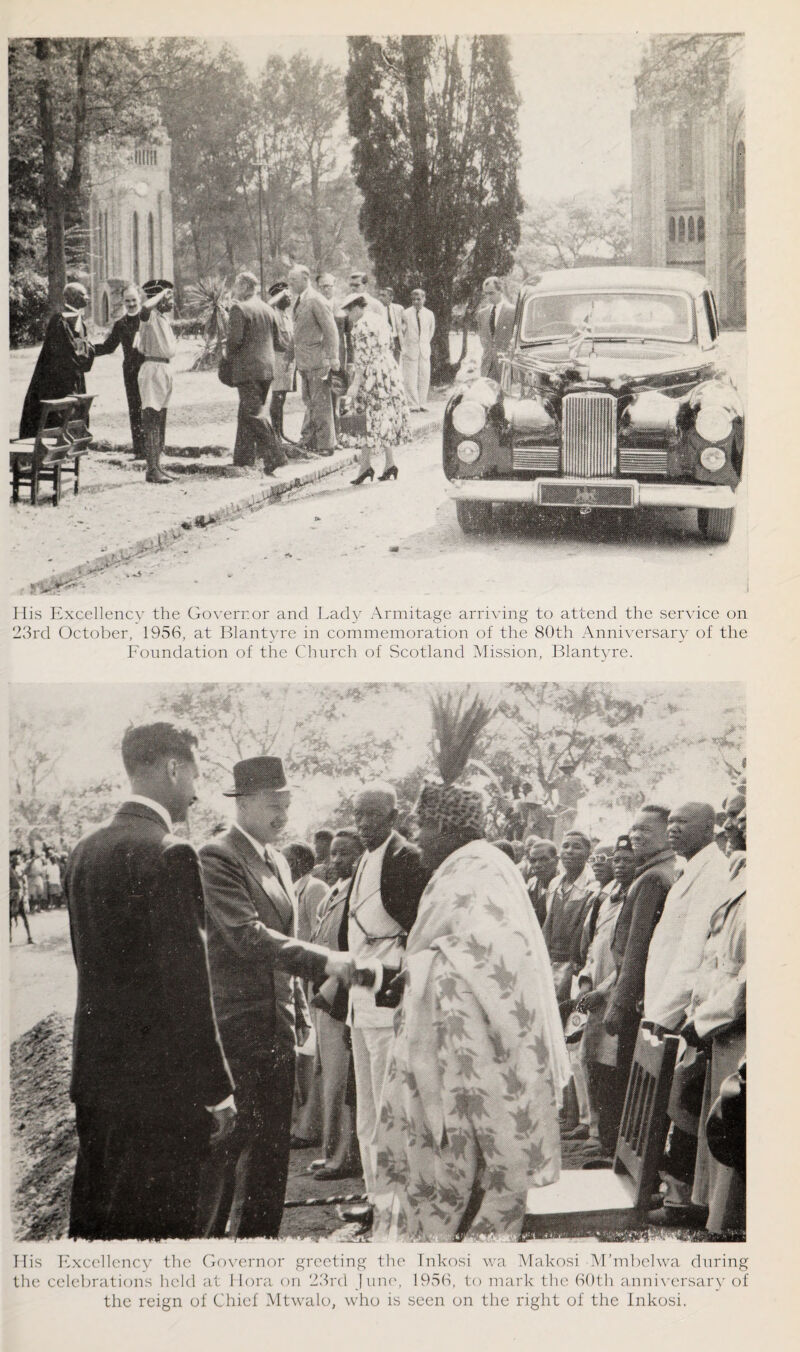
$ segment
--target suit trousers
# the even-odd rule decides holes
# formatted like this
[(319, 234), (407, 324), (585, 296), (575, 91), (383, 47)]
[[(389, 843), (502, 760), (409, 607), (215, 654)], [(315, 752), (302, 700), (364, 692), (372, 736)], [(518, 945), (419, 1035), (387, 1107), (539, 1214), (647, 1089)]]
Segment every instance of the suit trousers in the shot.
[(137, 458), (145, 458), (145, 443), (142, 416), (142, 409), (141, 398), (138, 381), (138, 367), (126, 367), (123, 363), (123, 376), (130, 421), (133, 454)]
[(352, 1057), (345, 1023), (333, 1018), (324, 1010), (315, 1007), (314, 1017), (321, 1074), (323, 1124), (323, 1152), (327, 1166), (339, 1170), (348, 1166), (352, 1158), (355, 1141), (353, 1108), (346, 1100)]
[(376, 1140), (378, 1118), (389, 1055), (394, 1038), (393, 1024), (386, 1027), (351, 1027), (352, 1049), (356, 1087), (356, 1127), (367, 1194), (370, 1201), (374, 1201), (377, 1145)]
[(301, 371), (301, 390), (306, 412), (302, 436), (304, 443), (317, 452), (333, 451), (335, 444), (335, 431), (331, 390), (326, 380), (327, 368)]
[(202, 1186), (200, 1204), (200, 1231), (204, 1238), (277, 1238), (281, 1223), (289, 1164), (292, 1107), (295, 1075), (295, 1051), (275, 1045), (266, 1052), (238, 1053), (226, 1043), (224, 1025), (221, 1035), (234, 1082), (238, 1117), (233, 1135), (212, 1147)]
[(204, 1109), (182, 1121), (172, 1122), (155, 1118), (145, 1120), (92, 1105), (76, 1104), (78, 1152), (70, 1206), (69, 1237), (79, 1239), (104, 1240), (152, 1240), (197, 1237), (197, 1205), (203, 1161), (208, 1147), (211, 1120)]
[(421, 356), (411, 357), (404, 355), (402, 359), (402, 372), (407, 397), (411, 411), (424, 407), (427, 403), (430, 381), (430, 358)]
[(260, 450), (258, 438), (250, 421), (250, 417), (260, 415), (264, 409), (270, 384), (270, 380), (251, 380), (236, 385), (239, 401), (236, 437), (233, 453), (233, 463), (237, 466), (251, 466), (255, 464)]

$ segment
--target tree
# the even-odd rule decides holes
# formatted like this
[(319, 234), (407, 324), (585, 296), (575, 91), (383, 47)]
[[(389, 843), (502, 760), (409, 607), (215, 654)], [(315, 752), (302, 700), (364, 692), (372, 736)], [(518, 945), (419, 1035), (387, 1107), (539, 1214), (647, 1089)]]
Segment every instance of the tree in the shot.
[(650, 40), (635, 82), (637, 101), (668, 109), (701, 111), (717, 104), (726, 92), (731, 59), (743, 48), (742, 34), (728, 33), (690, 33), (673, 35), (657, 35)]
[(86, 165), (89, 142), (118, 141), (147, 134), (158, 120), (150, 74), (142, 67), (140, 50), (134, 42), (122, 39), (35, 39), (15, 39), (10, 45), (9, 87), (10, 139), (18, 168), (22, 154), (28, 158), (17, 189), (14, 174), (11, 179), (12, 217), (17, 224), (34, 205), (45, 224), (47, 288), (51, 307), (59, 306), (67, 275), (66, 239), (69, 228), (83, 226)]
[(516, 262), (526, 276), (554, 267), (571, 268), (598, 261), (621, 263), (629, 261), (631, 246), (631, 216), (630, 193), (624, 186), (604, 195), (581, 194), (556, 201), (542, 199), (532, 204), (523, 214), (521, 240)]
[(356, 142), (353, 151), (354, 178), (365, 199), (359, 218), (381, 284), (392, 284), (397, 294), (422, 284), (438, 322), (434, 350), (434, 377), (450, 373), (449, 334), (454, 303), (470, 299), (487, 273), (506, 273), (519, 237), (519, 217), (522, 205), (518, 184), (520, 152), (518, 129), (519, 96), (514, 85), (507, 38), (500, 36), (479, 37), (406, 36), (381, 38), (359, 37), (348, 39), (349, 59), (346, 87), (350, 131)]

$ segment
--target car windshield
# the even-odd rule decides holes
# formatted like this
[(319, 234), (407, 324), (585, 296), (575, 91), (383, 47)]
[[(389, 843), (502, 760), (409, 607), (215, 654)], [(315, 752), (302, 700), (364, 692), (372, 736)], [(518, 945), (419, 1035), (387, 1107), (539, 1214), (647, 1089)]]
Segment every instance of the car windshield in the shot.
[(588, 338), (623, 339), (631, 338), (689, 342), (693, 337), (692, 307), (689, 297), (683, 294), (646, 292), (641, 293), (595, 292), (533, 295), (527, 301), (521, 323), (519, 341), (523, 344), (567, 340), (582, 333)]

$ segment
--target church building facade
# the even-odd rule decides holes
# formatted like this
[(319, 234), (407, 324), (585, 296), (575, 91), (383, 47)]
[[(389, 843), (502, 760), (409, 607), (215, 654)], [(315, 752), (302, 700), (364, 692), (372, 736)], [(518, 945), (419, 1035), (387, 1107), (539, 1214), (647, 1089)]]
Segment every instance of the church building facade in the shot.
[(693, 269), (705, 275), (711, 284), (722, 322), (736, 327), (744, 324), (746, 316), (746, 241), (745, 118), (742, 55), (740, 51), (730, 58), (727, 87), (717, 102), (706, 108), (666, 108), (642, 98), (632, 113), (632, 263), (645, 266), (675, 266)]
[(152, 277), (173, 278), (173, 227), (170, 185), (171, 143), (166, 140), (134, 145), (122, 153), (91, 147), (89, 170), (90, 183), (91, 277), (91, 319), (100, 327), (108, 326), (121, 312), (121, 292), (128, 282), (140, 284)]

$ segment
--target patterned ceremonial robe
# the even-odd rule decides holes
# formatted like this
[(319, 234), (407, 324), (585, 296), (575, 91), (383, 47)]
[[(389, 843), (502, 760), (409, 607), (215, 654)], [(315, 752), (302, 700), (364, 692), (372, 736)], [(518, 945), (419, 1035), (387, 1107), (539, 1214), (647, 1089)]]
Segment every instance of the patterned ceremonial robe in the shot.
[[(408, 938), (405, 963), (407, 984), (388, 1064), (375, 1141), (377, 1170), (373, 1237), (378, 1240), (453, 1240), (464, 1228), (470, 1238), (520, 1239), (528, 1188), (556, 1181), (560, 1171), (559, 1106), (570, 1071), (551, 979), (549, 960), (521, 878), (513, 862), (482, 839), (457, 849), (437, 869), (422, 896), (418, 916)], [(476, 1183), (481, 1190), (479, 1207), (464, 1221)]]

